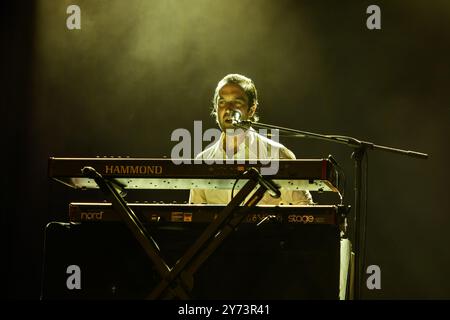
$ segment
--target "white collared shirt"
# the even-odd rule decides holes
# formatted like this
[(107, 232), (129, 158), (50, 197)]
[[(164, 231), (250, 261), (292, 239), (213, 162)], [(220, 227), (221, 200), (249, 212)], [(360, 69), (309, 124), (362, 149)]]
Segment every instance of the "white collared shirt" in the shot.
[[(295, 159), (294, 153), (281, 144), (264, 136), (259, 134), (252, 128), (245, 132), (244, 142), (238, 146), (236, 153), (232, 154), (226, 153), (223, 147), (224, 132), (221, 136), (214, 144), (207, 148), (196, 157), (196, 159), (210, 160), (239, 159)], [(304, 205), (313, 204), (311, 194), (307, 191), (288, 191), (281, 188), (281, 198), (273, 198), (267, 192), (258, 204), (263, 205)], [(190, 192), (189, 202), (196, 204), (226, 204), (230, 202), (232, 197), (232, 190), (192, 189)]]

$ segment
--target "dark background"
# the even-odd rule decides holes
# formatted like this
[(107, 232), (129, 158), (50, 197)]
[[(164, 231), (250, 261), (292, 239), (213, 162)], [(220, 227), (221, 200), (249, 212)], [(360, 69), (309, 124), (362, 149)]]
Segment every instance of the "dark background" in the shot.
[[(62, 1), (43, 0), (26, 2), (2, 1), (2, 112), (4, 124), (2, 166), (6, 174), (2, 175), (2, 276), (7, 298), (39, 299), (44, 231), (47, 222), (67, 220), (67, 203), (99, 196), (91, 193), (81, 194), (49, 181), (47, 174), (48, 156), (92, 157), (97, 156), (168, 157), (175, 143), (170, 140), (171, 132), (178, 127), (193, 131), (193, 120), (202, 120), (204, 129), (216, 126), (209, 114), (210, 102), (217, 82), (228, 73), (243, 73), (254, 80), (259, 92), (261, 121), (312, 132), (347, 135), (389, 146), (429, 153), (430, 159), (422, 160), (376, 151), (369, 152), (369, 196), (366, 264), (380, 265), (382, 290), (362, 290), (363, 299), (450, 299), (450, 241), (448, 148), (450, 109), (450, 4), (446, 1), (249, 1), (162, 1)], [(290, 147), (299, 158), (320, 158), (332, 153), (347, 173), (346, 203), (353, 203), (351, 148), (326, 142), (284, 138), (280, 141)], [(366, 8), (373, 3), (381, 7), (381, 30), (368, 30)], [(81, 7), (81, 30), (68, 30), (66, 9), (72, 3)], [(149, 200), (186, 200), (186, 193), (142, 194)]]

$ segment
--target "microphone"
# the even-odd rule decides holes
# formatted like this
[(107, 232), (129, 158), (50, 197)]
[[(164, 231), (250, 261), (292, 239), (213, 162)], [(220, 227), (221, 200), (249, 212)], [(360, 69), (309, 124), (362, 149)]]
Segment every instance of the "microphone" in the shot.
[(236, 110), (232, 111), (232, 117), (231, 115), (232, 121), (232, 125), (237, 125), (241, 123), (241, 119), (242, 115), (240, 111)]
[(231, 114), (231, 122), (234, 127), (237, 128), (245, 129), (246, 130), (251, 126), (252, 122), (248, 120), (242, 120), (242, 114), (241, 112), (237, 110), (233, 110)]

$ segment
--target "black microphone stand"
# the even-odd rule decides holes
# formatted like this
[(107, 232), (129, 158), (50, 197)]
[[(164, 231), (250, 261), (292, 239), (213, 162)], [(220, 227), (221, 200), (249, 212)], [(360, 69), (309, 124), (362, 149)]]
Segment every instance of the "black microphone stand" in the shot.
[(366, 190), (366, 186), (362, 186), (362, 162), (366, 154), (367, 150), (378, 150), (400, 154), (406, 156), (423, 159), (427, 159), (429, 155), (424, 153), (378, 145), (371, 142), (362, 141), (352, 137), (337, 135), (326, 135), (309, 132), (283, 127), (247, 120), (233, 121), (235, 127), (247, 130), (251, 127), (279, 130), (281, 132), (287, 133), (294, 137), (311, 138), (345, 144), (353, 149), (352, 158), (354, 162), (354, 181), (355, 203), (354, 202), (355, 211), (353, 219), (353, 234), (352, 245), (354, 249), (355, 259), (354, 279), (353, 286), (353, 299), (361, 299), (361, 275), (363, 264), (361, 256), (361, 252), (365, 252), (365, 243), (360, 240), (361, 235), (360, 231), (361, 223), (361, 213), (362, 187)]

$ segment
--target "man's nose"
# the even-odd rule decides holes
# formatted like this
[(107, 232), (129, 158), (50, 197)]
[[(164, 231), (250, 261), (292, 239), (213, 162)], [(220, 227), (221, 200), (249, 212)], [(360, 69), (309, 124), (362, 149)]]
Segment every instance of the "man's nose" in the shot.
[(235, 103), (232, 101), (227, 101), (229, 102), (225, 102), (225, 108), (227, 112), (229, 112), (237, 109)]

